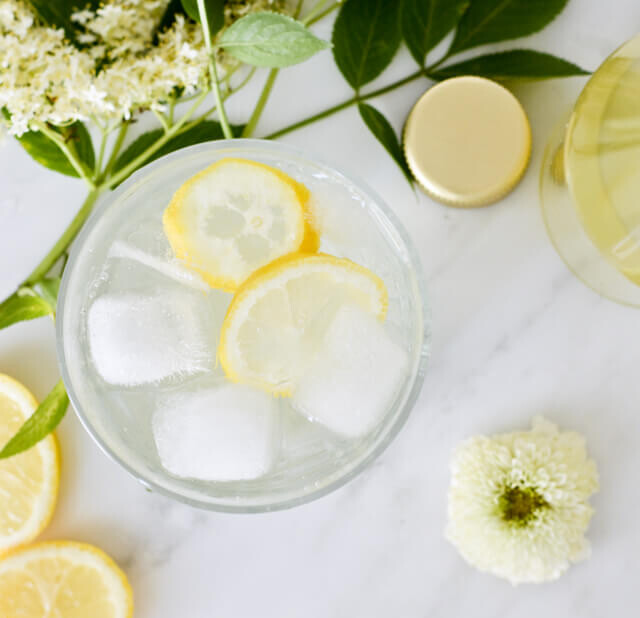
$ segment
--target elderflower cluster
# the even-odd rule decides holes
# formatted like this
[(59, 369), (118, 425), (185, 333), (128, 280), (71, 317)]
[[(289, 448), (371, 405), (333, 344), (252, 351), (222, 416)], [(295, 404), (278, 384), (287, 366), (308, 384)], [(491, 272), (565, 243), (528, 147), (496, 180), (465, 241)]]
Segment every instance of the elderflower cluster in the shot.
[(541, 418), (536, 418), (531, 431), (503, 434), (490, 437), (478, 436), (466, 441), (457, 449), (452, 462), (452, 479), (449, 494), (449, 520), (446, 535), (469, 563), (479, 569), (507, 579), (512, 583), (549, 581), (558, 578), (571, 564), (589, 556), (589, 544), (584, 536), (593, 512), (587, 500), (598, 488), (596, 464), (587, 456), (584, 438), (575, 432), (560, 432), (555, 425)]
[[(68, 40), (63, 30), (47, 26), (39, 22), (25, 0), (1, 0), (0, 5), (0, 107), (9, 133), (18, 136), (42, 123), (64, 125), (79, 120), (97, 119), (104, 125), (130, 117), (137, 109), (162, 109), (175, 91), (188, 94), (208, 86), (207, 55), (200, 25), (178, 14), (169, 28), (161, 32), (159, 26), (170, 0), (108, 0), (94, 10), (86, 9), (75, 12), (71, 18), (77, 29), (76, 44)], [(247, 13), (262, 10), (285, 10), (285, 0), (227, 0), (225, 7), (225, 20), (227, 25)], [(218, 60), (221, 74), (235, 66), (231, 60), (220, 55)]]

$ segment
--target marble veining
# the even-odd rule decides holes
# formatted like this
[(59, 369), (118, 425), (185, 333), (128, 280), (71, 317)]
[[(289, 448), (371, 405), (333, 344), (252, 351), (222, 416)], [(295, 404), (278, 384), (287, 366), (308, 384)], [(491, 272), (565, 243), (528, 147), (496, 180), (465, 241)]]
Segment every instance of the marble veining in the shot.
[[(423, 260), (433, 317), (433, 349), (424, 388), (407, 425), (383, 455), (358, 478), (329, 496), (289, 511), (257, 515), (226, 515), (198, 511), (149, 492), (99, 451), (70, 412), (59, 429), (64, 465), (59, 505), (45, 538), (68, 538), (96, 543), (114, 556), (129, 574), (135, 592), (136, 618), (190, 617), (277, 618), (466, 618), (601, 617), (633, 614), (636, 603), (637, 555), (640, 544), (640, 486), (636, 479), (640, 461), (640, 379), (640, 312), (603, 300), (573, 277), (551, 247), (539, 213), (537, 187), (540, 162), (547, 136), (569, 107), (584, 80), (572, 79), (513, 86), (531, 120), (534, 138), (531, 166), (516, 191), (494, 207), (470, 211), (448, 209), (413, 191), (367, 131), (354, 108), (283, 138), (365, 178), (403, 220)], [(517, 587), (470, 569), (444, 539), (450, 451), (465, 436), (527, 428), (533, 415), (542, 413), (561, 426), (583, 432), (601, 473), (601, 489), (592, 501), (597, 511), (589, 531), (593, 558), (573, 568), (555, 584)], [(0, 144), (0, 295), (6, 296), (55, 240), (81, 202), (85, 190), (79, 181), (51, 173), (32, 162), (15, 142)], [(640, 27), (640, 5), (634, 0), (571, 0), (563, 14), (547, 30), (516, 45), (552, 52), (591, 69)], [(260, 131), (266, 133), (301, 115), (295, 92), (307, 92), (309, 113), (349, 96), (349, 90), (326, 55), (281, 73)], [(42, 398), (57, 379), (53, 329), (45, 318), (0, 332), (0, 372), (13, 374)], [(399, 128), (425, 85), (415, 82), (374, 103)], [(414, 70), (408, 54), (402, 52), (381, 85)], [(257, 92), (238, 97), (238, 121)], [(319, 26), (320, 35), (330, 33), (329, 24)]]

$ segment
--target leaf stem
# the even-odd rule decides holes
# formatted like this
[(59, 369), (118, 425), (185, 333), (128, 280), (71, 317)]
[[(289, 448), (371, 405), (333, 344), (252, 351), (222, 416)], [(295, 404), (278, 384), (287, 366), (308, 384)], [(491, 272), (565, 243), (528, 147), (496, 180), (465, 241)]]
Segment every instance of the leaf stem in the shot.
[(325, 0), (321, 0), (307, 16), (302, 22), (304, 25), (309, 26), (319, 21), (332, 12), (340, 7), (342, 3), (341, 1), (337, 1), (325, 9), (323, 10), (317, 10), (322, 7), (320, 6), (325, 4)]
[(381, 95), (412, 82), (421, 77), (427, 76), (423, 69), (409, 75), (404, 78), (386, 86), (366, 94), (362, 94), (355, 96), (325, 110), (283, 128), (265, 137), (265, 139), (274, 139), (301, 128), (310, 124), (316, 121), (332, 115), (355, 104)]
[(102, 165), (105, 152), (106, 143), (108, 138), (108, 133), (106, 129), (101, 129), (101, 139), (99, 151), (99, 154), (96, 161), (93, 175), (96, 179), (100, 173)]
[(165, 133), (169, 131), (170, 127), (170, 122), (168, 118), (163, 113), (159, 111), (154, 109), (155, 110), (152, 110), (154, 114), (159, 121), (163, 128), (165, 132)]
[[(210, 55), (210, 70), (212, 74), (213, 88), (221, 126), (225, 138), (229, 139), (233, 139), (233, 133), (231, 129), (224, 105), (223, 99), (221, 94), (215, 59)], [(202, 2), (204, 0), (198, 0), (198, 2)]]
[(206, 48), (208, 56), (209, 72), (218, 110), (221, 126), (224, 134), (227, 139), (232, 139), (233, 135), (223, 103), (213, 47), (211, 40), (211, 36), (205, 4), (205, 0), (197, 0), (198, 10)]
[(79, 159), (74, 149), (71, 148), (59, 134), (51, 129), (44, 122), (34, 122), (34, 125), (46, 136), (51, 140), (58, 145), (78, 174), (89, 186), (91, 190), (95, 189), (95, 184), (90, 173)]
[(97, 182), (100, 183), (104, 178), (108, 176), (116, 160), (124, 140), (129, 127), (129, 120), (124, 120), (121, 125), (115, 141), (108, 161), (102, 173)]
[(165, 134), (134, 159), (127, 165), (106, 181), (102, 186), (108, 189), (112, 188), (124, 180), (149, 158), (153, 154), (158, 150), (173, 137), (179, 133), (181, 129), (188, 121), (210, 91), (204, 90), (191, 107), (178, 122), (173, 125)]
[(66, 250), (86, 220), (102, 190), (102, 187), (94, 188), (90, 191), (80, 209), (54, 246), (41, 261), (25, 280), (22, 285), (32, 285), (47, 274), (60, 257)]
[(272, 68), (269, 72), (266, 82), (251, 116), (242, 133), (242, 137), (248, 137), (252, 135), (258, 123), (270, 95), (279, 71), (277, 68)]

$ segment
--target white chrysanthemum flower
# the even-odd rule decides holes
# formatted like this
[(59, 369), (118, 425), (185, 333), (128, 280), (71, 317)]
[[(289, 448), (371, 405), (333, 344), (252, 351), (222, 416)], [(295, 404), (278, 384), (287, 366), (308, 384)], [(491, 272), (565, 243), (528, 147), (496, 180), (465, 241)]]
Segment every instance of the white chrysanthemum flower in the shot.
[(469, 439), (458, 447), (453, 457), (448, 509), (449, 519), (446, 534), (467, 562), (479, 569), (507, 579), (512, 583), (541, 582), (556, 579), (572, 564), (588, 556), (591, 548), (584, 536), (593, 512), (587, 500), (598, 489), (597, 470), (594, 462), (587, 457), (584, 438), (575, 432), (559, 432), (555, 425), (541, 418), (535, 418), (532, 431), (497, 435), (490, 438), (482, 436)]

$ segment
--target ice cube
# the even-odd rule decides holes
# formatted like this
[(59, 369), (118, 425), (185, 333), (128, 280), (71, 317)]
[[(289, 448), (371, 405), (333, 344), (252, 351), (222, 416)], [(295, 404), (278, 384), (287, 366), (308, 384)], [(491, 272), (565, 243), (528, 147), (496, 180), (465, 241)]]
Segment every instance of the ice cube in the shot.
[(196, 272), (189, 269), (184, 266), (175, 258), (170, 258), (160, 257), (151, 253), (146, 252), (139, 248), (120, 241), (115, 241), (109, 251), (108, 257), (131, 260), (156, 271), (180, 283), (201, 291), (208, 292), (211, 288)]
[(194, 294), (173, 290), (169, 292), (157, 292), (146, 295), (134, 293), (106, 294), (97, 298), (89, 308), (87, 322), (87, 331), (90, 351), (95, 368), (104, 380), (111, 384), (130, 386), (156, 382), (174, 375), (187, 375), (203, 371), (213, 367), (215, 362), (215, 345), (201, 315), (198, 313)]
[(315, 357), (308, 366), (293, 395), (292, 405), (309, 419), (321, 423), (331, 430), (343, 436), (353, 438), (361, 436), (369, 432), (379, 423), (398, 391), (407, 370), (408, 362), (407, 353), (390, 338), (382, 324), (375, 317), (356, 306), (346, 305), (339, 309), (327, 330)]
[(153, 415), (152, 425), (155, 442), (162, 465), (171, 473), (177, 476), (213, 481), (250, 480), (264, 475), (272, 466), (277, 451), (278, 408), (276, 399), (265, 393), (247, 386), (226, 383), (222, 386), (174, 396), (160, 405)]

